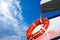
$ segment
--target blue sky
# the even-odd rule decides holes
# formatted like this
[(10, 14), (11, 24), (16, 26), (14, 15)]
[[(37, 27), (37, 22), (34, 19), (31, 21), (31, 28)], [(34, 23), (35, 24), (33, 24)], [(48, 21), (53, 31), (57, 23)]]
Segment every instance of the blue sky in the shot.
[(22, 14), (25, 20), (28, 24), (31, 24), (32, 22), (40, 17), (40, 0), (21, 0), (22, 12)]

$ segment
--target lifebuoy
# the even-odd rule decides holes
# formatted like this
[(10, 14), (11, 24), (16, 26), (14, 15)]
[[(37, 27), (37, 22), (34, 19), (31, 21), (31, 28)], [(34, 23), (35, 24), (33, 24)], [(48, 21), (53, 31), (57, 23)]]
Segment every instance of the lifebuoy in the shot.
[[(35, 19), (34, 23), (31, 24), (28, 29), (26, 33), (27, 38), (29, 38), (31, 40), (31, 39), (35, 39), (44, 33), (47, 29), (49, 25), (49, 19), (47, 18), (40, 18), (36, 20)], [(32, 33), (32, 32), (36, 27), (37, 26), (42, 23), (41, 22), (40, 20), (44, 21), (43, 22), (43, 25), (41, 29), (37, 32), (33, 34)]]

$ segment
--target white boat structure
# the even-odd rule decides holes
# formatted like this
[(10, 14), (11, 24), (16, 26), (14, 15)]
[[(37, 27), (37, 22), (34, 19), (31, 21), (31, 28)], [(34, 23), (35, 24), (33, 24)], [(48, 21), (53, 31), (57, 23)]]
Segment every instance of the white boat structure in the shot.
[[(60, 36), (60, 22), (59, 21), (60, 21), (60, 16), (51, 19), (49, 19), (50, 23), (48, 28), (45, 33), (43, 34), (45, 37), (44, 39), (46, 38), (48, 40), (49, 39), (49, 40), (55, 37)], [(36, 33), (37, 31), (39, 31), (41, 27), (41, 25), (38, 25), (33, 31), (32, 34)], [(49, 32), (53, 32), (57, 34), (54, 37), (53, 34), (52, 34), (53, 37), (49, 37), (50, 35), (49, 36), (47, 35)], [(38, 37), (37, 40), (39, 37)], [(46, 37), (46, 36), (48, 36)], [(46, 35), (45, 35), (46, 34)], [(49, 38), (48, 37), (49, 37)]]

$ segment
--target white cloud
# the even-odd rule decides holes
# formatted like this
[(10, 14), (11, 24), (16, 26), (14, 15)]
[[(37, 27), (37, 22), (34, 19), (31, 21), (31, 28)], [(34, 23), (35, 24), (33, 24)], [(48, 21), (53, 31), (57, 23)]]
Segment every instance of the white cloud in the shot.
[(16, 36), (9, 36), (1, 38), (0, 39), (1, 40), (18, 40), (20, 39)]
[[(22, 15), (22, 10), (21, 9), (22, 9), (20, 5), (20, 1), (17, 0), (0, 0), (0, 20), (4, 24), (6, 25), (2, 27), (7, 29), (7, 28), (11, 28), (12, 25), (12, 27), (15, 33), (17, 34), (17, 35), (8, 36), (10, 35), (3, 37), (0, 38), (0, 40), (20, 40), (23, 37), (24, 38), (25, 37), (25, 31), (26, 31), (27, 26), (29, 26), (25, 22), (23, 22), (24, 20)], [(17, 18), (19, 18), (19, 22)], [(8, 25), (11, 25), (11, 26)], [(18, 17), (16, 18), (16, 17)], [(4, 31), (2, 30), (2, 31)], [(17, 35), (19, 35), (17, 36)], [(18, 9), (18, 10), (17, 9)], [(1, 26), (0, 26), (1, 27)]]

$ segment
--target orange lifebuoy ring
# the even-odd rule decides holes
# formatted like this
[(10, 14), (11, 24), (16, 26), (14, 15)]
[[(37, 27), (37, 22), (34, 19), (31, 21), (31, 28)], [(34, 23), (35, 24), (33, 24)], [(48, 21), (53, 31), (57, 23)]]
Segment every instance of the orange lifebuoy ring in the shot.
[[(34, 22), (34, 23), (30, 25), (26, 33), (27, 38), (32, 39), (34, 38), (35, 39), (41, 35), (45, 32), (45, 29), (46, 31), (49, 25), (49, 19), (47, 18), (40, 18), (35, 21)], [(32, 32), (36, 27), (37, 26), (42, 23), (41, 22), (40, 20), (42, 20), (44, 24), (43, 25), (41, 29), (37, 32), (33, 34), (32, 33)], [(44, 28), (44, 29), (43, 30), (43, 28)]]

